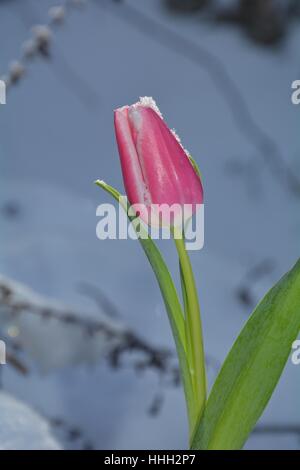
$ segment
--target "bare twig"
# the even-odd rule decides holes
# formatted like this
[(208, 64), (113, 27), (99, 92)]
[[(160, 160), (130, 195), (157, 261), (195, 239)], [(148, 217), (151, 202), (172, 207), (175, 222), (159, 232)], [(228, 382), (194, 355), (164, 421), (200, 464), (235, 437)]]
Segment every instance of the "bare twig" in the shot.
[[(204, 48), (147, 15), (134, 6), (123, 2), (106, 2), (95, 0), (96, 6), (105, 7), (107, 11), (117, 15), (132, 26), (155, 41), (170, 49), (174, 52), (183, 56), (200, 66), (205, 68), (218, 90), (223, 96), (229, 107), (233, 119), (240, 133), (256, 148), (274, 177), (285, 187), (298, 196), (300, 196), (300, 178), (289, 165), (281, 153), (276, 143), (259, 125), (253, 117), (242, 94), (219, 58)], [(23, 45), (21, 60), (12, 63), (7, 74), (3, 77), (8, 87), (17, 83), (26, 73), (28, 60), (37, 55), (49, 57), (51, 38), (51, 26), (56, 26), (62, 24), (67, 8), (73, 7), (84, 0), (67, 0), (65, 4), (50, 10), (48, 23), (43, 27), (32, 27), (33, 37)], [(90, 88), (82, 77), (78, 75), (64, 57), (60, 55), (59, 60), (61, 77), (78, 93), (89, 106), (98, 100), (98, 94)]]
[(13, 353), (7, 351), (6, 354), (6, 360), (8, 364), (9, 364), (21, 374), (24, 375), (28, 375), (29, 371), (28, 367), (26, 366), (22, 360)]
[(84, 450), (93, 450), (94, 447), (92, 443), (85, 435), (84, 431), (80, 427), (71, 425), (67, 423), (65, 419), (58, 417), (54, 418), (46, 418), (53, 429), (61, 434), (63, 439), (69, 443), (74, 446), (74, 443), (77, 448)]
[[(40, 57), (47, 59), (48, 63), (52, 59), (51, 50), (55, 29), (62, 26), (68, 13), (73, 9), (85, 4), (85, 0), (66, 0), (58, 6), (50, 8), (48, 15), (48, 20), (42, 25), (36, 24), (31, 27), (31, 37), (22, 44), (20, 59), (12, 61), (7, 72), (2, 77), (6, 84), (8, 90), (26, 76), (29, 68), (29, 64), (33, 58)], [(82, 102), (90, 108), (95, 106), (99, 102), (100, 98), (98, 92), (92, 89), (90, 85), (73, 67), (68, 61), (61, 51), (56, 48), (55, 53), (55, 58), (53, 70), (70, 90), (78, 97), (82, 100)], [(28, 17), (28, 5), (26, 5), (26, 9), (18, 8), (13, 11), (23, 19), (26, 10), (25, 22), (27, 27)], [(29, 11), (31, 18), (36, 18), (33, 8)]]
[[(70, 444), (82, 449), (93, 449), (95, 445), (86, 438), (84, 431), (76, 425), (70, 425), (64, 418), (49, 418), (46, 418), (55, 431), (60, 433), (65, 441), (70, 443)], [(299, 439), (300, 437), (300, 425), (288, 423), (277, 423), (273, 424), (265, 424), (256, 426), (251, 434), (260, 437), (269, 434), (273, 436), (292, 435)], [(160, 392), (155, 397), (152, 404), (149, 409), (149, 413), (153, 416), (157, 416), (161, 408), (163, 396)]]
[[(20, 315), (32, 314), (45, 321), (53, 319), (65, 325), (71, 325), (81, 330), (89, 338), (93, 338), (98, 334), (108, 342), (105, 357), (111, 367), (116, 368), (123, 366), (122, 359), (129, 354), (132, 358), (131, 365), (136, 372), (151, 369), (157, 372), (166, 385), (178, 385), (180, 381), (176, 357), (173, 351), (166, 348), (152, 346), (145, 340), (131, 330), (116, 322), (102, 313), (102, 320), (95, 320), (86, 312), (78, 312), (38, 295), (26, 287), (4, 277), (0, 277), (0, 314), (7, 316), (11, 319), (18, 319)], [(207, 355), (207, 365), (216, 373), (219, 368), (219, 362), (214, 358)], [(11, 342), (16, 346), (16, 350), (22, 346), (19, 340), (10, 338)], [(121, 313), (116, 312), (119, 318)]]
[(123, 2), (114, 3), (94, 0), (96, 5), (100, 7), (105, 7), (105, 11), (117, 16), (123, 21), (128, 23), (142, 34), (147, 36), (152, 40), (193, 62), (206, 70), (217, 89), (221, 93), (229, 108), (233, 119), (237, 128), (240, 132), (257, 150), (273, 176), (286, 188), (295, 195), (300, 196), (300, 181), (299, 177), (289, 165), (281, 153), (275, 141), (259, 125), (252, 115), (245, 99), (238, 87), (219, 58), (209, 51), (160, 22), (146, 14), (134, 5)]
[(106, 357), (110, 365), (115, 368), (121, 365), (121, 359), (127, 353), (138, 353), (139, 357), (135, 357), (132, 364), (135, 370), (143, 370), (147, 368), (153, 369), (161, 373), (170, 379), (172, 383), (177, 383), (178, 379), (178, 370), (174, 358), (174, 353), (165, 348), (157, 348), (149, 344), (132, 331), (119, 324), (114, 323), (111, 319), (102, 314), (102, 320), (94, 320), (85, 312), (81, 312), (81, 315), (77, 312), (64, 306), (59, 306), (53, 302), (38, 296), (27, 288), (15, 282), (2, 277), (0, 280), (0, 301), (1, 311), (13, 318), (30, 313), (44, 320), (53, 319), (63, 324), (77, 327), (88, 337), (93, 337), (98, 334), (102, 335), (111, 345), (108, 350)]

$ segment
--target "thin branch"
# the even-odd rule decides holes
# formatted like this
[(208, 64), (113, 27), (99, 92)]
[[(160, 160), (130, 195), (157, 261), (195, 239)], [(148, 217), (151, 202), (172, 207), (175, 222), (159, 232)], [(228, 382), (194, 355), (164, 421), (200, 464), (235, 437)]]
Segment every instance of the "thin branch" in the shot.
[[(153, 346), (134, 332), (123, 325), (114, 321), (102, 313), (102, 320), (93, 320), (87, 312), (79, 312), (40, 296), (21, 284), (0, 276), (0, 300), (1, 314), (12, 318), (17, 318), (21, 315), (32, 314), (45, 321), (53, 319), (65, 325), (71, 325), (80, 329), (87, 337), (92, 339), (98, 334), (105, 338), (109, 344), (105, 357), (111, 367), (116, 368), (122, 366), (122, 359), (128, 354), (132, 355), (131, 367), (136, 371), (142, 371), (149, 369), (156, 371), (164, 379), (164, 383), (170, 385), (178, 385), (180, 381), (179, 372), (175, 353), (167, 348)], [(220, 366), (217, 360), (211, 356), (207, 356), (207, 365), (216, 373)], [(9, 339), (18, 349), (21, 345), (17, 339)]]
[(5, 278), (1, 277), (0, 282), (0, 301), (1, 311), (13, 318), (30, 313), (44, 320), (53, 319), (65, 325), (71, 325), (80, 328), (88, 338), (92, 338), (99, 333), (110, 342), (111, 346), (106, 357), (112, 367), (117, 367), (121, 365), (121, 360), (125, 353), (140, 353), (139, 357), (134, 359), (133, 364), (134, 369), (138, 370), (142, 370), (146, 368), (151, 368), (167, 376), (173, 383), (177, 383), (178, 379), (178, 370), (174, 363), (174, 353), (164, 348), (157, 348), (149, 344), (132, 331), (104, 316), (102, 320), (94, 320), (85, 312), (79, 313), (65, 306), (58, 306), (53, 302), (38, 296), (26, 287)]
[[(55, 431), (59, 431), (62, 435), (63, 439), (72, 445), (76, 444), (76, 446), (82, 449), (93, 449), (95, 445), (86, 438), (84, 431), (76, 425), (70, 425), (64, 418), (49, 418), (46, 418)], [(300, 438), (300, 425), (294, 425), (290, 423), (277, 423), (279, 424), (259, 425), (252, 430), (252, 434), (261, 437), (267, 434), (280, 436), (285, 435), (293, 435), (297, 438)], [(163, 395), (159, 394), (155, 397), (149, 411), (152, 416), (156, 416), (159, 412), (161, 408), (161, 403), (163, 399)]]
[(13, 353), (7, 351), (6, 354), (6, 359), (7, 363), (13, 367), (18, 372), (23, 375), (28, 375), (29, 371), (28, 367), (26, 366), (22, 360)]
[[(205, 68), (217, 88), (227, 103), (236, 126), (240, 133), (256, 148), (274, 177), (285, 187), (298, 196), (300, 196), (300, 178), (289, 165), (281, 153), (277, 144), (257, 123), (253, 117), (242, 94), (219, 58), (204, 48), (147, 15), (134, 6), (123, 2), (104, 2), (95, 0), (96, 5), (115, 15), (155, 41), (196, 64)], [(35, 37), (27, 42), (27, 47), (23, 48), (22, 60), (13, 62), (8, 73), (2, 77), (6, 82), (8, 87), (16, 83), (26, 74), (26, 62), (38, 53), (46, 57), (49, 53), (50, 39), (50, 34), (46, 42), (42, 37)], [(98, 95), (85, 81), (82, 77), (75, 73), (73, 67), (67, 63), (66, 58), (61, 55), (59, 59), (61, 76), (82, 98), (88, 106), (97, 101)], [(61, 11), (67, 11), (65, 7), (73, 6), (84, 0), (67, 0), (63, 10), (52, 11), (48, 26), (61, 24), (63, 20)]]
[[(33, 58), (40, 57), (47, 59), (48, 65), (52, 58), (51, 49), (56, 28), (61, 27), (65, 21), (66, 15), (79, 6), (85, 5), (85, 0), (66, 0), (58, 6), (50, 8), (47, 21), (42, 25), (36, 24), (31, 27), (31, 37), (22, 44), (20, 59), (12, 61), (6, 74), (3, 74), (2, 79), (6, 82), (7, 90), (18, 83), (25, 77), (29, 69), (29, 64)], [(89, 108), (95, 107), (100, 100), (98, 91), (94, 90), (88, 82), (73, 67), (68, 61), (64, 54), (56, 48), (55, 51), (55, 57), (53, 70), (64, 83), (64, 85), (76, 95)], [(27, 9), (30, 4), (26, 6), (26, 17), (24, 21), (24, 15), (25, 9), (16, 8), (15, 11), (27, 27), (28, 17), (29, 17)], [(36, 18), (35, 10), (32, 7), (29, 12), (31, 18)]]
[(93, 450), (94, 447), (92, 443), (85, 435), (84, 431), (80, 427), (72, 425), (66, 422), (65, 418), (53, 417), (46, 418), (50, 425), (55, 431), (62, 434), (62, 438), (73, 446), (76, 444), (76, 447), (82, 450)]
[(178, 33), (174, 30), (146, 14), (134, 5), (123, 2), (106, 2), (94, 0), (95, 4), (132, 26), (142, 34), (179, 55), (187, 59), (206, 70), (217, 89), (227, 103), (236, 126), (240, 133), (256, 148), (272, 174), (282, 185), (295, 195), (300, 196), (300, 178), (285, 160), (276, 143), (259, 125), (253, 117), (249, 109), (246, 101), (236, 84), (229, 74), (225, 66), (218, 57), (198, 44)]

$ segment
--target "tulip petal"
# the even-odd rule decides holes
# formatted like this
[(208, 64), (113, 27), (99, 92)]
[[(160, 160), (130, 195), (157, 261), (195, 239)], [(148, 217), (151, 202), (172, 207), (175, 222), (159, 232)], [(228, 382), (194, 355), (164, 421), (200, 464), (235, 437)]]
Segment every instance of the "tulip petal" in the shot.
[(182, 218), (182, 209), (186, 210), (186, 206), (190, 206), (188, 216), (184, 213), (184, 220), (190, 217), (196, 209), (196, 205), (203, 203), (203, 190), (200, 178), (182, 145), (176, 135), (167, 126), (154, 102), (149, 98), (142, 98), (140, 102), (133, 105), (120, 108), (115, 111), (115, 128), (125, 188), (130, 204), (144, 204), (146, 208), (145, 214), (140, 214), (141, 218), (148, 223), (149, 212), (156, 214), (154, 206), (163, 206), (162, 210), (158, 209), (156, 215), (162, 216), (162, 222), (170, 218), (170, 207), (174, 213), (172, 223), (178, 218)]

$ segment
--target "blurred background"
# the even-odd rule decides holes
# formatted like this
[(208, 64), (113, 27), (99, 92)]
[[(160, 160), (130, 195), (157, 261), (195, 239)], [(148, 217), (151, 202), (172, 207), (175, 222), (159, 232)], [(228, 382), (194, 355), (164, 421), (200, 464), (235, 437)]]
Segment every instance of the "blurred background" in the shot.
[[(1, 365), (0, 418), (0, 448), (129, 449), (186, 449), (187, 423), (171, 334), (160, 293), (151, 270), (137, 241), (99, 241), (96, 237), (96, 206), (111, 199), (92, 183), (98, 177), (123, 191), (123, 186), (113, 128), (113, 108), (134, 102), (141, 96), (154, 96), (169, 126), (174, 127), (202, 170), (205, 194), (205, 249), (191, 254), (199, 288), (205, 336), (209, 382), (213, 380), (236, 335), (263, 294), (291, 267), (299, 256), (300, 219), (299, 108), (291, 103), (291, 83), (300, 77), (299, 59), (300, 16), (298, 0), (138, 0), (0, 0), (0, 75), (7, 85), (7, 104), (0, 106), (0, 338), (7, 343), (7, 365)], [(300, 370), (289, 361), (277, 390), (247, 444), (246, 449), (296, 449), (300, 447)], [(159, 243), (175, 275), (178, 267), (172, 242)]]

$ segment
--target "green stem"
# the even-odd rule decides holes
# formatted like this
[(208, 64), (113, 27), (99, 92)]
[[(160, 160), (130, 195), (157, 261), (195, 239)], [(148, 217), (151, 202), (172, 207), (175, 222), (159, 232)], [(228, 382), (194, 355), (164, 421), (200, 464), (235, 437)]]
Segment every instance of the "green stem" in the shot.
[[(182, 294), (184, 310), (185, 315), (185, 319), (188, 317), (189, 307), (189, 301), (187, 293), (186, 285), (185, 284), (185, 280), (182, 269), (181, 263), (179, 260), (179, 265), (180, 277)], [(193, 364), (194, 360), (193, 359), (192, 340), (189, 327), (188, 329), (187, 326), (187, 321), (185, 320), (185, 326), (186, 346), (186, 350), (187, 358), (189, 365)], [(193, 382), (194, 384), (194, 379)]]
[[(188, 355), (195, 397), (195, 403), (196, 415), (194, 421), (194, 426), (199, 419), (203, 411), (206, 400), (206, 383), (205, 360), (200, 312), (199, 304), (196, 286), (191, 264), (188, 254), (186, 250), (183, 235), (174, 231), (174, 238), (177, 250), (179, 256), (183, 289), (183, 294), (186, 317), (186, 337), (189, 343), (188, 351)], [(193, 430), (190, 431), (192, 435)]]

